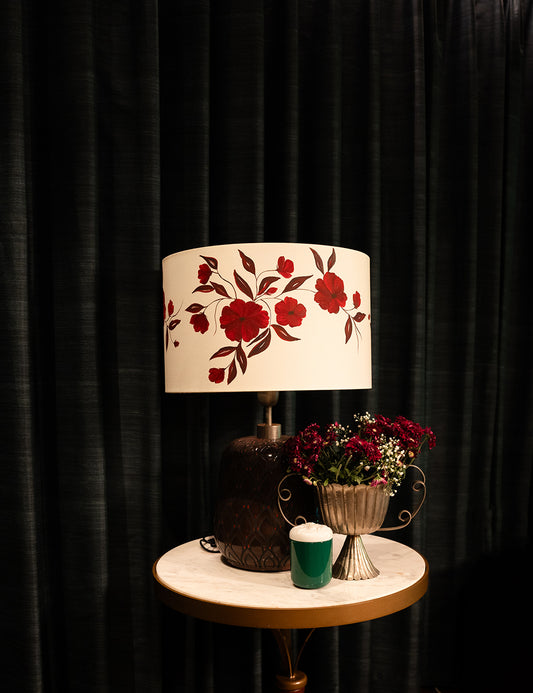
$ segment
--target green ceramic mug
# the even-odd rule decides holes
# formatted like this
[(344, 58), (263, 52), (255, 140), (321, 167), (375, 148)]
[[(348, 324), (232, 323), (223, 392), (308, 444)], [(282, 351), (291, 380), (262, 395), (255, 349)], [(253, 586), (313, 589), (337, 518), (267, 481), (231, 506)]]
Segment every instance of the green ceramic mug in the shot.
[(314, 523), (304, 523), (292, 528), (289, 535), (291, 546), (291, 577), (293, 582), (297, 587), (310, 589), (323, 587), (330, 582), (332, 575), (332, 543), (333, 533), (330, 527)]

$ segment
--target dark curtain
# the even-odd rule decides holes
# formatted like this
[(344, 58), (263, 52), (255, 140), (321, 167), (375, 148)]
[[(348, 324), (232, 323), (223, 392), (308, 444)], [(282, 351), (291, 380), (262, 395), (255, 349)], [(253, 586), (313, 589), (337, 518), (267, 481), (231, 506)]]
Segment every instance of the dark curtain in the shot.
[(370, 254), (372, 273), (373, 387), (371, 391), (283, 393), (275, 415), (289, 434), (312, 422), (349, 421), (356, 411), (402, 414), (434, 429), (438, 446), (421, 460), (430, 486), (426, 505), (409, 528), (389, 537), (413, 546), (430, 561), (430, 589), (411, 609), (370, 623), (320, 630), (312, 636), (300, 664), (310, 677), (309, 692), (416, 692), (423, 686), (445, 690), (512, 690), (528, 662), (522, 630), (530, 611), (527, 574), (533, 452), (532, 292), (526, 239), (533, 208), (533, 3), (529, 0), (116, 0), (0, 1), (1, 67), (1, 289), (2, 520), (4, 689), (31, 693), (269, 691), (278, 658), (271, 633), (199, 622), (161, 606), (153, 596), (152, 564), (166, 549), (209, 533), (221, 451), (230, 439), (253, 432), (260, 413), (253, 395), (164, 395), (162, 383), (161, 257), (174, 251), (208, 244), (259, 241), (315, 242), (356, 248)]

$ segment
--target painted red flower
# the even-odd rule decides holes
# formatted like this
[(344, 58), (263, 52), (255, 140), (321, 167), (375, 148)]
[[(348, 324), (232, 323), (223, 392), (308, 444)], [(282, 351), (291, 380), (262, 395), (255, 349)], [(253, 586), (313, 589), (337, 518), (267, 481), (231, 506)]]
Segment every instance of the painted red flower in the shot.
[(198, 274), (198, 279), (201, 284), (206, 284), (209, 280), (211, 276), (212, 272), (211, 268), (206, 263), (199, 265)]
[(291, 297), (285, 297), (283, 301), (281, 301), (275, 305), (275, 308), (278, 324), (283, 326), (287, 325), (291, 327), (296, 327), (301, 325), (303, 319), (306, 315), (306, 308), (295, 299)]
[(233, 341), (243, 341), (247, 342), (256, 337), (260, 330), (268, 325), (269, 319), (268, 313), (259, 305), (252, 301), (245, 302), (243, 299), (235, 299), (229, 306), (225, 306), (222, 311), (220, 319), (220, 325), (225, 331), (227, 338)]
[(210, 368), (209, 371), (209, 380), (214, 383), (219, 383), (223, 382), (225, 374), (225, 370), (222, 368)]
[(199, 332), (203, 334), (209, 329), (209, 323), (208, 319), (204, 313), (199, 313), (192, 316), (190, 320), (190, 324), (193, 325), (195, 332)]
[(315, 295), (314, 300), (319, 304), (322, 309), (326, 310), (330, 313), (338, 313), (340, 307), (344, 307), (346, 303), (347, 297), (344, 291), (344, 284), (341, 278), (332, 272), (328, 272), (323, 275), (323, 279), (319, 278), (316, 283), (315, 287), (317, 291)]
[(294, 271), (294, 264), (291, 260), (285, 259), (284, 255), (278, 258), (277, 270), (282, 276), (289, 279)]

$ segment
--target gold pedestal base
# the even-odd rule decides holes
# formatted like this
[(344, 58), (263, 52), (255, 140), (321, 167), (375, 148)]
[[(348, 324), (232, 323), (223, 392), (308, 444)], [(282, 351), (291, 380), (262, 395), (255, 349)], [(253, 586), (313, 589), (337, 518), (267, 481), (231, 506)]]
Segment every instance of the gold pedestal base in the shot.
[(332, 573), (334, 578), (346, 580), (359, 580), (370, 579), (378, 576), (380, 572), (373, 564), (366, 551), (361, 535), (348, 535), (338, 556), (332, 568)]
[(276, 677), (277, 691), (289, 691), (293, 693), (304, 693), (307, 682), (307, 678), (306, 674), (300, 671), (295, 671), (292, 676), (277, 675)]
[(289, 691), (292, 693), (305, 693), (308, 678), (306, 674), (298, 669), (299, 661), (305, 646), (315, 629), (311, 628), (304, 641), (297, 652), (296, 649), (292, 631), (285, 629), (275, 629), (272, 631), (278, 644), (280, 655), (280, 668), (281, 672), (276, 677), (277, 691)]

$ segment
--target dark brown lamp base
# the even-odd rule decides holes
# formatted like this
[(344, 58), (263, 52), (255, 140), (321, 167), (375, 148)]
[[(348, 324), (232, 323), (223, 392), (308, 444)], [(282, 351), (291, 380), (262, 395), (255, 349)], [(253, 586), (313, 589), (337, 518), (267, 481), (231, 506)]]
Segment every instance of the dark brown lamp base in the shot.
[[(258, 393), (259, 400), (265, 407), (266, 422), (257, 426), (257, 436), (244, 437), (232, 441), (223, 453), (219, 477), (218, 497), (216, 506), (213, 532), (217, 546), (225, 560), (234, 567), (254, 571), (272, 572), (285, 571), (290, 568), (290, 555), (289, 526), (280, 511), (278, 504), (278, 486), (287, 473), (288, 459), (284, 452), (284, 443), (287, 437), (281, 435), (281, 424), (272, 423), (272, 407), (277, 401), (278, 393), (273, 392)], [(311, 488), (301, 484), (294, 490), (286, 507), (288, 517), (302, 515), (312, 519), (315, 509), (314, 497)]]
[(227, 448), (222, 456), (219, 484), (219, 494), (215, 513), (214, 534), (218, 548), (226, 560), (235, 567), (255, 571), (281, 571), (290, 569), (289, 527), (278, 510), (277, 493), (278, 484), (286, 473), (287, 463), (282, 454), (283, 439), (267, 440), (251, 436), (234, 440)]

